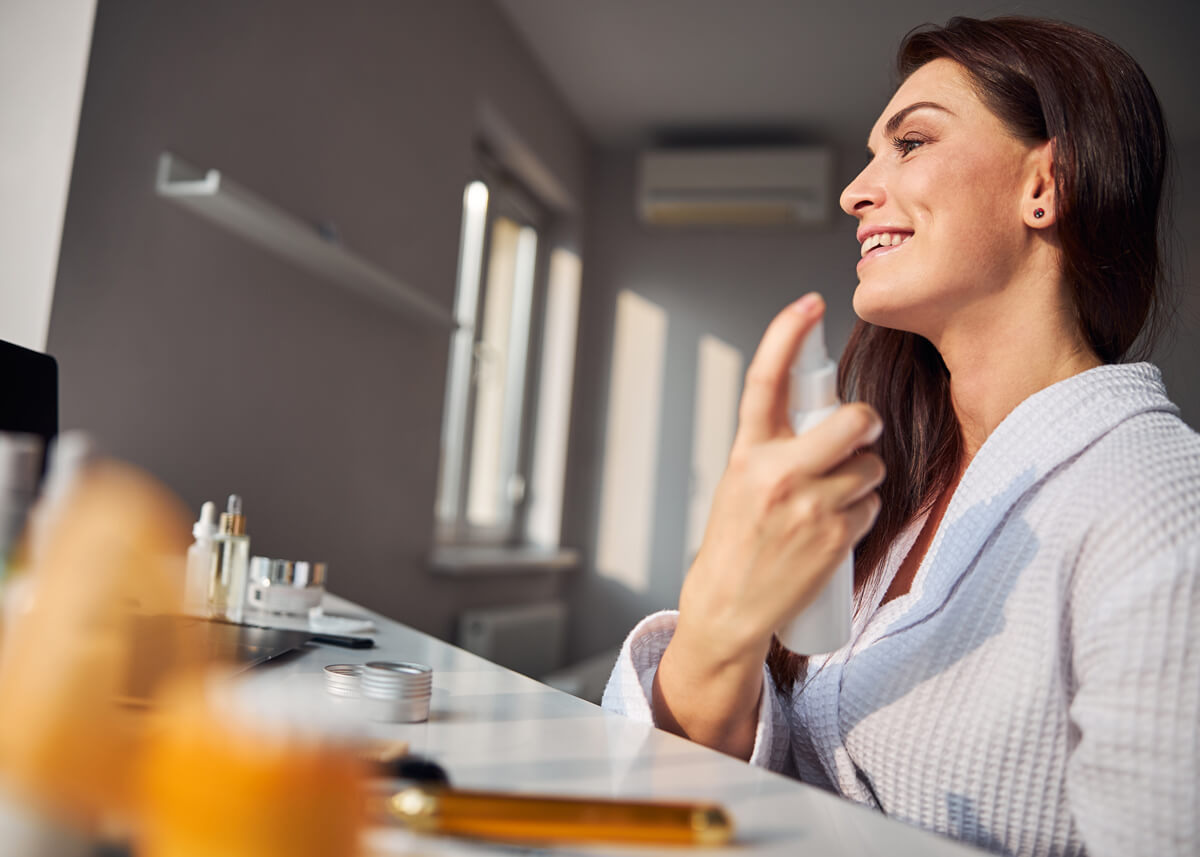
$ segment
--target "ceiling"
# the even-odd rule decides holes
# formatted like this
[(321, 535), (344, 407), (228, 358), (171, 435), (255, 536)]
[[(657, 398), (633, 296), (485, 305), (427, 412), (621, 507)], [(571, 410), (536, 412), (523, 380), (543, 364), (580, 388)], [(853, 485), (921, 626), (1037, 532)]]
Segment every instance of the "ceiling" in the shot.
[(666, 139), (750, 137), (850, 145), (865, 144), (866, 133), (890, 95), (893, 58), (901, 37), (912, 27), (925, 22), (943, 23), (955, 13), (983, 17), (1013, 13), (1063, 18), (1115, 39), (1143, 65), (1161, 98), (1176, 141), (1200, 142), (1200, 101), (1194, 92), (1200, 79), (1200, 3), (1195, 0), (1036, 0), (998, 3), (981, 0), (908, 0), (904, 3), (820, 2), (813, 0), (496, 0), (591, 137), (604, 146), (632, 147)]

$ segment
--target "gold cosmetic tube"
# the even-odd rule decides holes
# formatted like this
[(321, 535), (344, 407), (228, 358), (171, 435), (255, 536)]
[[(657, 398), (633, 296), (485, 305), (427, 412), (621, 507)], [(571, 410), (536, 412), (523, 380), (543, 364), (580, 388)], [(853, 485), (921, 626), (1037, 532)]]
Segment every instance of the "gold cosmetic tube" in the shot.
[(387, 800), (388, 815), (417, 831), (512, 842), (599, 842), (641, 844), (718, 846), (730, 842), (734, 825), (720, 805), (705, 803), (582, 799), (472, 791), (444, 788), (408, 787)]

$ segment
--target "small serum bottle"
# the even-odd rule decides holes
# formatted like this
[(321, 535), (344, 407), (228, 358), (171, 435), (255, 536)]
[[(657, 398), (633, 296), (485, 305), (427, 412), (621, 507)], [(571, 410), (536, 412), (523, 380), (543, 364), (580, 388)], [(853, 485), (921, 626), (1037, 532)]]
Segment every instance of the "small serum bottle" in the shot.
[[(831, 652), (845, 645), (850, 640), (853, 603), (853, 550), (842, 559), (834, 573), (816, 599), (793, 620), (777, 632), (780, 642), (788, 649), (798, 654), (817, 654)], [(806, 338), (791, 370), (789, 404), (789, 417), (794, 431), (799, 435), (818, 424), (833, 413), (840, 404), (837, 395), (837, 365), (829, 358), (826, 348), (822, 321), (818, 321)]]
[(184, 596), (184, 610), (188, 615), (201, 616), (209, 616), (209, 597), (216, 570), (217, 558), (216, 545), (214, 539), (217, 532), (217, 519), (214, 502), (207, 501), (202, 504), (199, 520), (193, 526), (194, 543), (188, 549), (187, 557)]
[(210, 600), (210, 610), (213, 616), (223, 616), (231, 622), (241, 623), (244, 619), (248, 578), (249, 554), (249, 538), (245, 532), (245, 517), (242, 511), (242, 498), (238, 495), (229, 495), (227, 506), (227, 511), (221, 515), (219, 529), (215, 538), (217, 565), (214, 577), (213, 596)]

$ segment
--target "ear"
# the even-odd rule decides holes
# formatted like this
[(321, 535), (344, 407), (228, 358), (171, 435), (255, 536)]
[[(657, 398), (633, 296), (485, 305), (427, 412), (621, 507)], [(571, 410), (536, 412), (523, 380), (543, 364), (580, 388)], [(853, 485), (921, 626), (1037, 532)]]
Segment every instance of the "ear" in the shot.
[(1021, 202), (1023, 220), (1028, 227), (1036, 229), (1045, 229), (1056, 222), (1057, 204), (1054, 165), (1054, 140), (1052, 139), (1032, 147), (1028, 155), (1026, 180)]

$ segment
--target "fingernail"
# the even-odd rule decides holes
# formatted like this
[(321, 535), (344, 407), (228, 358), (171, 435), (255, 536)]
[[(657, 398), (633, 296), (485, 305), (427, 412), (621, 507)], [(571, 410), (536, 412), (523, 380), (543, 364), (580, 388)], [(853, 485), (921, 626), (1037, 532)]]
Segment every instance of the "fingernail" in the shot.
[(820, 301), (820, 295), (815, 292), (811, 292), (796, 301), (791, 305), (791, 309), (796, 312), (802, 314), (807, 314), (817, 307)]

